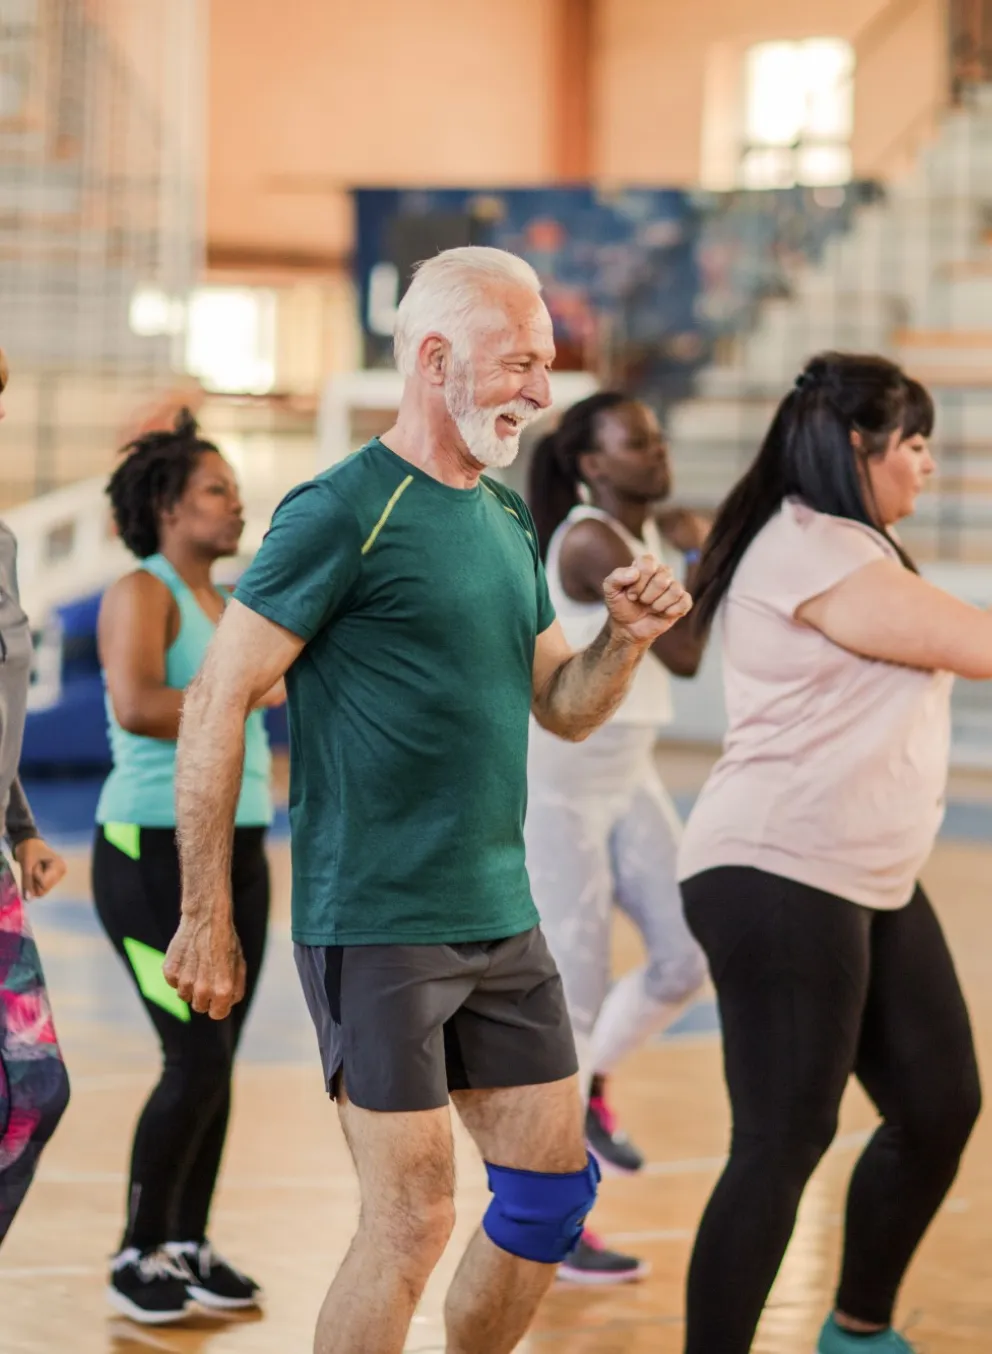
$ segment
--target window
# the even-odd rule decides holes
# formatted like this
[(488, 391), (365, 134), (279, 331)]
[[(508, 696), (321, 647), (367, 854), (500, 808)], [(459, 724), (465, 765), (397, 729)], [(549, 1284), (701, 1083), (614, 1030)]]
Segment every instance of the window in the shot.
[(189, 372), (197, 376), (208, 390), (230, 393), (266, 394), (272, 390), (275, 380), (276, 348), (276, 295), (271, 290), (243, 287), (204, 287), (192, 293), (187, 311), (186, 338), (186, 365)]
[(740, 182), (744, 187), (757, 189), (780, 188), (800, 184), (820, 186), (846, 183), (851, 177), (850, 137), (852, 133), (854, 53), (849, 43), (839, 39), (819, 38), (796, 42), (764, 42), (751, 47), (746, 54), (744, 78), (745, 111), (744, 143), (740, 166)]

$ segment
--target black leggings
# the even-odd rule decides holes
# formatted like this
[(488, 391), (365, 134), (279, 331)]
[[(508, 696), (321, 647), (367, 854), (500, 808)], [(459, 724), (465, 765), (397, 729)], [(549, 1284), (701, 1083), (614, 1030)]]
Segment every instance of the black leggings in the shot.
[(108, 841), (103, 828), (97, 828), (93, 860), (93, 892), (100, 921), (126, 965), (161, 1041), (163, 1071), (138, 1120), (132, 1151), (127, 1219), (122, 1245), (150, 1249), (169, 1241), (203, 1241), (221, 1160), (229, 1118), (233, 1060), (263, 961), (269, 909), (269, 880), (263, 828), (240, 828), (235, 831), (232, 875), (234, 922), (245, 956), (247, 972), (245, 999), (221, 1022), (190, 1011), (165, 984), (161, 971), (162, 957), (178, 926), (181, 894), (178, 854), (172, 829), (141, 829), (135, 858), (135, 843), (124, 838), (120, 847)]
[(842, 1275), (836, 1301), (837, 1310), (867, 1323), (889, 1324), (900, 1283), (914, 1252), (947, 1192), (980, 1109), (980, 1084), (967, 1010), (943, 932), (921, 887), (900, 911), (875, 911), (780, 877), (749, 868), (717, 868), (682, 883), (687, 920), (707, 955), (719, 1003), (733, 1124), (729, 1161), (706, 1207), (696, 1240), (688, 1277), (686, 1354), (746, 1354), (792, 1233), (803, 1188), (835, 1135), (840, 1101), (852, 1071), (878, 1108), (882, 1121), (855, 1167), (848, 1194)]

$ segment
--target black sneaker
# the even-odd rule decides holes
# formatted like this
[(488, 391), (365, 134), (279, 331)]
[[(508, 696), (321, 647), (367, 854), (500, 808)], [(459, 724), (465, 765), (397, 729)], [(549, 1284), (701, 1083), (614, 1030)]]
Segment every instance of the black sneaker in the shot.
[(558, 1278), (567, 1282), (586, 1285), (604, 1285), (637, 1281), (645, 1277), (650, 1271), (650, 1264), (634, 1257), (608, 1249), (593, 1232), (584, 1231), (577, 1247), (558, 1268)]
[(183, 1319), (189, 1312), (191, 1303), (188, 1291), (189, 1273), (160, 1248), (143, 1252), (136, 1248), (126, 1248), (113, 1260), (107, 1296), (110, 1303), (119, 1313), (140, 1324), (152, 1325), (173, 1323)]
[(628, 1175), (640, 1171), (645, 1164), (643, 1155), (617, 1125), (614, 1113), (602, 1093), (591, 1095), (586, 1113), (585, 1132), (588, 1147), (599, 1163), (604, 1174), (617, 1174)]
[(167, 1243), (166, 1250), (169, 1256), (187, 1271), (187, 1292), (189, 1297), (204, 1307), (216, 1310), (238, 1310), (258, 1306), (262, 1296), (260, 1286), (218, 1255), (207, 1240), (202, 1243)]

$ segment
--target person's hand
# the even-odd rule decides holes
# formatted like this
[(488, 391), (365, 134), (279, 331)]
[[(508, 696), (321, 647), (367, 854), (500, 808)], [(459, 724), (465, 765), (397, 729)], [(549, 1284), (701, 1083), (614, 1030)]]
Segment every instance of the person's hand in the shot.
[(25, 900), (44, 897), (65, 877), (67, 866), (63, 858), (41, 838), (33, 837), (21, 841), (12, 853), (21, 870), (22, 894)]
[(691, 609), (692, 599), (667, 566), (661, 565), (653, 556), (644, 555), (630, 565), (613, 571), (604, 583), (604, 597), (613, 625), (635, 642), (647, 645), (666, 632)]
[(223, 1020), (244, 996), (246, 971), (241, 945), (231, 920), (229, 905), (222, 916), (182, 912), (178, 929), (169, 946), (163, 967), (166, 980), (196, 1012), (209, 1014), (214, 1020)]
[(287, 701), (287, 692), (284, 679), (280, 679), (259, 699), (254, 708), (259, 709), (267, 709), (282, 706)]
[(656, 520), (659, 528), (665, 540), (676, 550), (683, 554), (701, 550), (705, 544), (711, 525), (708, 519), (686, 509), (674, 508), (660, 512)]

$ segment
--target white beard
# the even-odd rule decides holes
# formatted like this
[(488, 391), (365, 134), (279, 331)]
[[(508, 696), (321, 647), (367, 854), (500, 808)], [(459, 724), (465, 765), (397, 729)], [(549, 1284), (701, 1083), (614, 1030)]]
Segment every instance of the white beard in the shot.
[[(448, 410), (471, 456), (479, 463), (489, 468), (502, 469), (512, 464), (519, 452), (520, 436), (526, 425), (536, 417), (538, 412), (527, 400), (517, 399), (504, 405), (484, 408), (475, 405), (471, 370), (459, 364), (445, 388), (445, 397)], [(502, 415), (510, 415), (518, 420), (516, 434), (501, 439), (496, 429), (496, 421)]]

